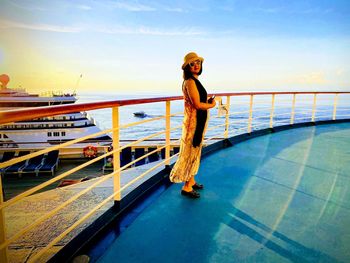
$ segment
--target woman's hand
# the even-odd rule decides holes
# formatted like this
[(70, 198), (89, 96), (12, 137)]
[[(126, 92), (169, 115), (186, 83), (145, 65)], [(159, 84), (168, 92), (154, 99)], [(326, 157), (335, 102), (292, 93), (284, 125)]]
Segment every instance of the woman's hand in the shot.
[(207, 103), (210, 104), (210, 108), (211, 108), (215, 107), (216, 103), (215, 99), (216, 95), (211, 96), (208, 100), (207, 98)]
[(208, 103), (211, 105), (211, 109), (212, 108), (216, 106), (216, 101), (217, 100), (213, 99), (212, 98), (211, 103)]

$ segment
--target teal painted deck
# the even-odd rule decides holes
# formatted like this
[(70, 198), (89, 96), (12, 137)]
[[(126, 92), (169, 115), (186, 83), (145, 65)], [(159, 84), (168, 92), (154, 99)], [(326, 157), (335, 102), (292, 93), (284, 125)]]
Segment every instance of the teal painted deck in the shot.
[(98, 262), (260, 262), (350, 262), (350, 123), (345, 123), (299, 128), (258, 137), (214, 153), (204, 158), (201, 165), (197, 180), (205, 185), (200, 199), (192, 200), (180, 195), (181, 185), (172, 185), (155, 201), (142, 212), (139, 216), (111, 245)]

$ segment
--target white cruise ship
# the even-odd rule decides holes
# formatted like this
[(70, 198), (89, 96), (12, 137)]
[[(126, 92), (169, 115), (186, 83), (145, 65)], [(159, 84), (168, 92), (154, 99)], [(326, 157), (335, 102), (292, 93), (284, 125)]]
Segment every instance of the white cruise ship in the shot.
[[(95, 122), (86, 112), (77, 112), (72, 114), (59, 115), (52, 117), (48, 117), (0, 125), (0, 148), (44, 148), (54, 144), (60, 143), (95, 133), (100, 131)], [(27, 93), (24, 89), (11, 89), (0, 83), (1, 87), (0, 92), (0, 111), (22, 108), (69, 104), (77, 102), (76, 94), (53, 94), (42, 96)], [(89, 145), (99, 142), (110, 142), (111, 138), (107, 135), (86, 141)]]

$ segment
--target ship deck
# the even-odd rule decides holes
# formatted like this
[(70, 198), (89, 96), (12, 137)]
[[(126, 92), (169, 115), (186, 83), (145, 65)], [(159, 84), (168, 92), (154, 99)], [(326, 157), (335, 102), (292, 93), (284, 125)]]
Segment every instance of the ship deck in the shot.
[(88, 254), (92, 262), (253, 262), (347, 262), (350, 256), (350, 123), (337, 124), (314, 126), (288, 130), (257, 137), (237, 144), (208, 155), (203, 158), (197, 180), (205, 185), (205, 189), (201, 191), (201, 198), (194, 200), (180, 195), (181, 185), (177, 184), (170, 186), (141, 211), (132, 224), (122, 231), (120, 235), (112, 241), (107, 238), (95, 244)]

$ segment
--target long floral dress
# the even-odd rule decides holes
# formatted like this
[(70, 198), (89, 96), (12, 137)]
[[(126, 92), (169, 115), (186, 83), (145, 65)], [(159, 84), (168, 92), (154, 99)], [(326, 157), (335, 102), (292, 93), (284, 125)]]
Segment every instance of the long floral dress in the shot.
[[(180, 145), (179, 157), (170, 174), (170, 180), (175, 183), (188, 182), (192, 176), (197, 174), (199, 168), (202, 148), (202, 143), (197, 147), (193, 147), (192, 143), (194, 135), (196, 128), (196, 120), (197, 112), (191, 101), (189, 94), (187, 90), (186, 82), (183, 87), (184, 103), (184, 117), (182, 131), (182, 135)], [(202, 142), (203, 140), (207, 125), (207, 120), (205, 126), (203, 133)]]

